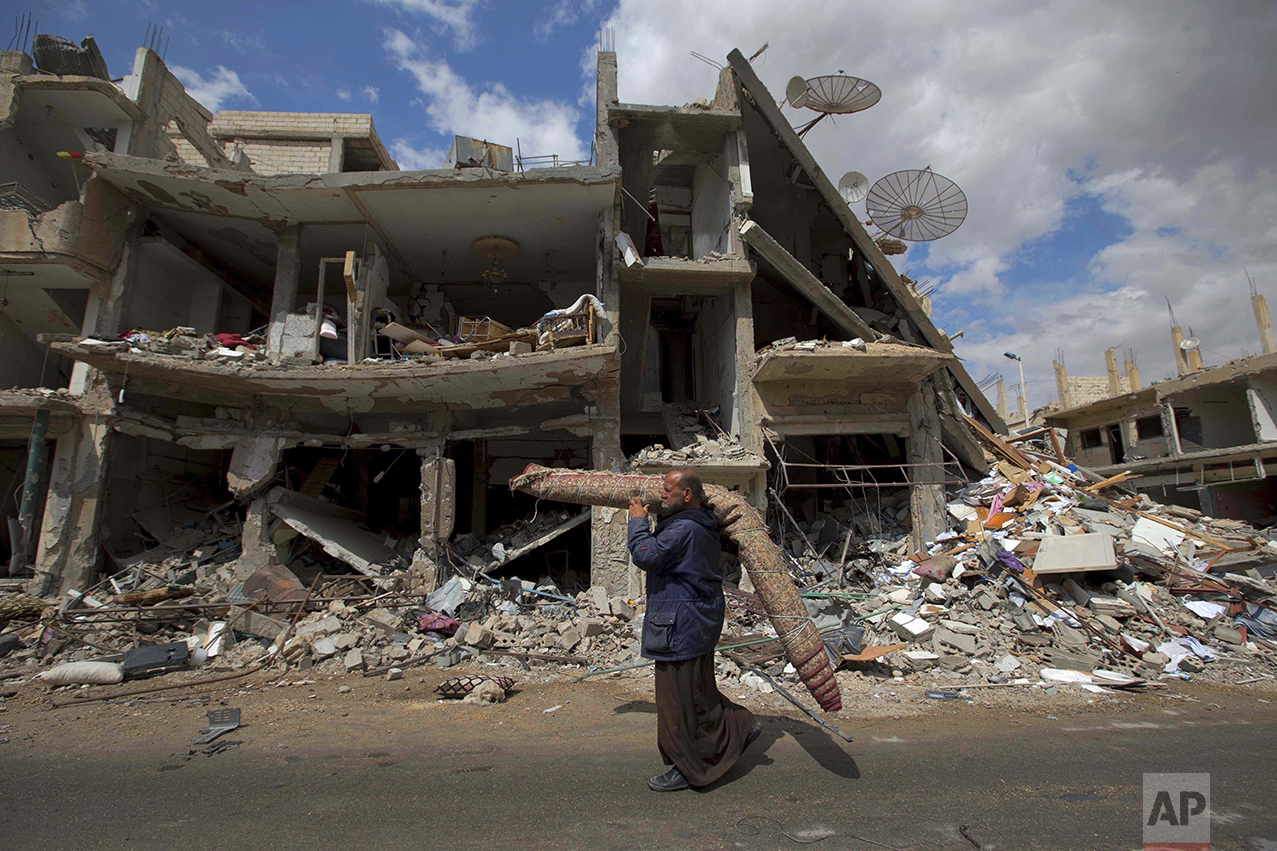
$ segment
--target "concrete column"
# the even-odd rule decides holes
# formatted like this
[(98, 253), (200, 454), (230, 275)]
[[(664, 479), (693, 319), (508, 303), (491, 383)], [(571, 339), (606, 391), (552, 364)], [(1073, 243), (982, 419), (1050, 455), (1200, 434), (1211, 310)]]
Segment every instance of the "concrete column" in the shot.
[(742, 445), (747, 451), (762, 455), (764, 442), (758, 401), (755, 395), (752, 377), (755, 348), (751, 282), (741, 281), (735, 284), (733, 292), (736, 359), (737, 413), (733, 431), (738, 435)]
[(342, 137), (335, 136), (331, 138), (327, 169), (328, 173), (342, 173), (344, 162), (344, 141)]
[(1105, 357), (1108, 385), (1109, 396), (1113, 397), (1121, 395), (1122, 391), (1117, 364), (1115, 349), (1110, 348), (1105, 350)]
[(1004, 422), (1008, 420), (1009, 412), (1007, 401), (1005, 383), (1004, 379), (999, 379), (997, 383), (997, 411), (998, 415)]
[(1187, 374), (1191, 371), (1183, 349), (1180, 346), (1184, 339), (1181, 326), (1173, 326), (1171, 329), (1171, 336), (1176, 367), (1178, 376)]
[[(590, 581), (592, 585), (601, 585), (607, 588), (610, 594), (631, 597), (635, 596), (640, 585), (638, 571), (630, 562), (626, 541), (628, 514), (625, 510), (596, 506), (591, 508), (591, 558)], [(601, 384), (597, 400), (598, 417), (592, 421), (591, 447), (591, 466), (598, 470), (618, 469), (624, 459), (620, 443), (620, 419), (619, 388), (615, 380)]]
[(417, 450), (421, 460), (421, 519), (419, 545), (414, 555), (410, 571), (418, 592), (432, 592), (438, 586), (444, 564), (441, 544), (452, 536), (455, 520), (456, 478), (455, 461), (443, 457), (443, 440), (439, 439), (438, 445)]
[[(94, 282), (90, 288), (81, 329), (82, 336), (111, 336), (131, 329), (125, 328), (131, 309), (139, 255), (139, 240), (142, 228), (140, 221), (134, 221), (126, 231), (120, 261), (109, 280)], [(76, 362), (73, 368), (69, 388), (72, 393), (78, 395), (85, 393), (95, 370), (82, 362)], [(130, 213), (136, 220), (136, 214), (131, 209)]]
[(241, 554), (238, 560), (236, 575), (241, 578), (246, 578), (261, 567), (274, 563), (276, 555), (275, 548), (270, 536), (271, 514), (265, 497), (258, 497), (250, 502), (247, 509), (241, 535)]
[[(80, 419), (70, 433), (57, 439), (35, 564), (36, 574), (32, 584), (32, 593), (42, 595), (86, 588), (95, 581), (99, 563), (102, 513), (106, 498), (108, 463), (113, 444), (113, 430), (104, 419), (87, 416)], [(97, 388), (90, 388), (90, 395), (101, 395)], [(96, 381), (106, 384), (99, 376)]]
[(1138, 368), (1137, 368), (1133, 359), (1126, 359), (1124, 365), (1128, 386), (1128, 392), (1134, 393), (1142, 389), (1142, 384)]
[[(45, 442), (50, 418), (49, 410), (37, 410), (34, 415), (33, 426), (28, 443), (28, 455), (17, 525), (21, 538), (11, 538), (11, 555), (9, 575), (14, 575), (28, 565), (32, 548), (31, 544), (35, 534), (35, 513), (41, 488), (45, 483), (44, 479), (47, 451)], [(10, 520), (10, 531), (14, 528)]]
[(298, 292), (301, 269), (300, 249), (302, 234), (302, 224), (285, 226), (280, 238), (268, 333), (267, 355), (276, 362), (281, 356), (286, 315), (293, 311)]
[[(607, 208), (600, 212), (598, 219), (596, 243), (598, 247), (596, 258), (596, 293), (604, 306), (604, 316), (596, 318), (596, 322), (601, 319), (606, 325), (601, 329), (596, 328), (596, 336), (599, 342), (621, 347), (621, 287), (615, 269), (615, 234), (616, 222), (613, 209)], [(627, 337), (625, 346), (634, 344)]]
[(1053, 361), (1053, 364), (1057, 389), (1057, 397), (1062, 409), (1068, 409), (1071, 405), (1067, 373), (1064, 364)]
[(486, 511), (488, 480), (487, 448), (485, 439), (476, 439), (473, 444), (473, 463), (474, 467), (471, 506), (471, 524), (470, 533), (477, 535), (486, 535)]
[(1277, 341), (1274, 337), (1273, 329), (1270, 321), (1265, 299), (1263, 295), (1256, 293), (1251, 300), (1260, 338), (1262, 354), (1272, 354), (1277, 352)]
[[(595, 144), (596, 164), (600, 166), (617, 165), (619, 150), (616, 131), (608, 121), (608, 107), (618, 102), (617, 77), (617, 57), (614, 51), (600, 51), (597, 55), (596, 88), (596, 123)], [(641, 245), (642, 240), (640, 235), (637, 243)]]
[[(906, 442), (908, 463), (919, 465), (907, 468), (912, 481), (941, 483), (944, 479), (942, 431), (936, 405), (936, 387), (931, 379), (925, 379), (906, 401), (911, 430)], [(916, 484), (911, 487), (912, 532), (910, 538), (911, 550), (921, 550), (944, 530), (946, 506), (943, 484)]]

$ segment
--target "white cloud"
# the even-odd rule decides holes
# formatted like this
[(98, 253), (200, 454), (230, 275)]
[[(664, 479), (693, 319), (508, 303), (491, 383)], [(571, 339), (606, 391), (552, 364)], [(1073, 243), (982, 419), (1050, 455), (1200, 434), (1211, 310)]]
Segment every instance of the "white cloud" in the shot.
[(405, 139), (397, 139), (390, 145), (390, 151), (402, 170), (408, 171), (438, 169), (442, 168), (447, 152), (441, 149), (431, 148), (417, 148), (413, 146)]
[(337, 90), (335, 93), (338, 98), (343, 101), (349, 101), (352, 96), (350, 89), (344, 87)]
[(575, 107), (559, 101), (521, 99), (499, 82), (480, 87), (474, 86), (459, 75), (443, 59), (431, 60), (423, 48), (402, 32), (394, 29), (386, 31), (384, 46), (396, 67), (413, 75), (432, 129), (444, 135), (464, 135), (514, 147), (517, 139), (525, 155), (557, 154), (564, 159), (585, 159), (589, 150), (576, 135), (575, 128), (581, 112)]
[(557, 2), (542, 11), (540, 20), (534, 25), (533, 32), (538, 41), (546, 42), (557, 28), (574, 24), (581, 15), (593, 13), (599, 3), (598, 0), (557, 0)]
[[(768, 41), (754, 68), (779, 100), (789, 77), (845, 72), (872, 80), (884, 90), (881, 103), (862, 113), (822, 122), (804, 139), (828, 174), (858, 169), (874, 180), (894, 170), (930, 166), (963, 186), (971, 212), (959, 231), (928, 246), (939, 324), (967, 331), (957, 348), (974, 375), (1007, 370), (1006, 349), (1024, 354), (1031, 405), (1053, 399), (1052, 354), (1060, 346), (1072, 374), (1104, 375), (1103, 348), (1119, 344), (1135, 347), (1145, 381), (1173, 372), (1165, 299), (1171, 297), (1179, 320), (1201, 338), (1207, 362), (1258, 350), (1242, 267), (1248, 268), (1271, 300), (1277, 297), (1277, 178), (1270, 165), (1271, 138), (1277, 137), (1277, 88), (1263, 83), (1277, 74), (1277, 55), (1268, 48), (1277, 33), (1277, 16), (1264, 4), (1238, 4), (1221, 16), (1210, 3), (1191, 0), (1122, 4), (980, 0), (959, 4), (928, 0), (875, 6), (836, 4), (742, 4), (733, 0), (702, 0), (692, 14), (677, 0), (622, 0), (605, 26), (616, 29), (620, 99), (627, 102), (680, 104), (713, 94), (717, 73), (691, 56), (693, 50), (722, 62), (734, 46), (748, 56)], [(1069, 203), (1089, 196), (1131, 225), (1068, 281), (1012, 280), (1017, 256), (1065, 225)], [(794, 125), (810, 119), (814, 112), (784, 109)], [(592, 47), (586, 51), (588, 92), (593, 91)], [(898, 269), (918, 264), (915, 248), (897, 262)]]
[(256, 101), (256, 99), (244, 85), (236, 72), (219, 65), (210, 78), (206, 79), (195, 70), (179, 66), (172, 66), (171, 71), (183, 83), (188, 94), (212, 112), (217, 113), (224, 102), (239, 100)]
[(467, 50), (475, 45), (478, 40), (473, 14), (479, 4), (479, 0), (407, 0), (372, 0), (377, 3), (394, 7), (406, 13), (425, 16), (433, 21), (435, 30), (439, 32), (451, 31), (455, 48), (459, 50)]
[(361, 90), (367, 100), (374, 104), (377, 104), (379, 99), (379, 89), (376, 87), (368, 85), (370, 86), (364, 86)]

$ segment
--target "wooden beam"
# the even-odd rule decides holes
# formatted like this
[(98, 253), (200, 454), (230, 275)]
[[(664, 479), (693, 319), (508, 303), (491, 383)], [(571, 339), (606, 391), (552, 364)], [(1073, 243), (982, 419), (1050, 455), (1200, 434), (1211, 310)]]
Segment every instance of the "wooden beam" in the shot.
[(844, 333), (871, 342), (878, 340), (878, 335), (820, 280), (787, 251), (755, 221), (747, 221), (740, 228), (740, 234), (747, 244), (783, 276), (802, 295)]

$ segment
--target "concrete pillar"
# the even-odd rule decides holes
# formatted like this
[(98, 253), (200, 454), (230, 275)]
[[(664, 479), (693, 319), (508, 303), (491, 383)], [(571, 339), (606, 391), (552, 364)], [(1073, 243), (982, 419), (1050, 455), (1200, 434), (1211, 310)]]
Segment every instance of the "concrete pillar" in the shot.
[[(65, 593), (69, 589), (83, 590), (95, 582), (99, 562), (102, 512), (106, 498), (108, 463), (113, 444), (113, 430), (103, 418), (81, 417), (71, 432), (57, 439), (35, 564), (36, 574), (31, 590), (38, 595)], [(101, 395), (98, 389), (90, 388), (90, 395)], [(106, 383), (98, 376), (94, 382)]]
[(1191, 369), (1185, 356), (1185, 352), (1181, 347), (1184, 337), (1180, 326), (1172, 326), (1171, 331), (1171, 336), (1176, 367), (1178, 375), (1184, 375), (1190, 373)]
[(455, 461), (442, 456), (443, 444), (442, 438), (436, 447), (417, 449), (421, 460), (421, 520), (419, 546), (414, 555), (411, 570), (415, 586), (422, 592), (432, 591), (437, 587), (444, 567), (441, 544), (452, 536), (455, 521), (456, 477)]
[(1118, 369), (1115, 349), (1109, 348), (1105, 350), (1105, 357), (1108, 385), (1108, 392), (1110, 397), (1121, 395), (1122, 391)]
[[(617, 57), (614, 51), (600, 51), (597, 55), (596, 86), (596, 115), (595, 154), (596, 164), (600, 166), (618, 165), (619, 148), (616, 131), (608, 122), (608, 107), (618, 102), (617, 77)], [(637, 238), (637, 244), (641, 245), (642, 239), (640, 234)]]
[(1270, 354), (1277, 353), (1277, 341), (1275, 341), (1273, 329), (1269, 317), (1264, 295), (1256, 293), (1251, 300), (1260, 338), (1262, 354)]
[(1008, 420), (1009, 413), (1006, 394), (1005, 381), (1000, 378), (997, 383), (997, 411), (998, 415), (1004, 422)]
[[(1188, 365), (1189, 373), (1203, 370), (1203, 364), (1200, 347), (1194, 347), (1186, 352), (1185, 357)], [(1193, 330), (1190, 327), (1190, 336)]]
[[(47, 453), (46, 440), (50, 417), (49, 410), (37, 410), (34, 415), (32, 431), (28, 443), (28, 454), (17, 525), (20, 537), (11, 537), (11, 557), (8, 575), (13, 575), (28, 566), (32, 548), (31, 544), (35, 535), (35, 515), (41, 487), (47, 485), (44, 477)], [(10, 520), (10, 531), (15, 528)]]
[(1018, 416), (1021, 423), (1024, 427), (1028, 425), (1028, 421), (1027, 402), (1025, 396), (1022, 395), (1018, 397), (1017, 406)]
[(942, 432), (936, 405), (937, 387), (930, 378), (921, 382), (906, 402), (910, 423), (910, 433), (906, 439), (907, 462), (912, 465), (908, 468), (911, 481), (924, 482), (911, 487), (912, 531), (910, 537), (911, 551), (923, 549), (945, 529), (946, 503), (942, 482), (945, 478), (943, 463)]
[(735, 325), (737, 414), (731, 430), (739, 436), (742, 446), (749, 452), (762, 455), (764, 443), (758, 401), (755, 395), (752, 376), (755, 352), (752, 292), (751, 282), (741, 281), (735, 284), (733, 292)]
[(273, 361), (278, 361), (281, 356), (286, 316), (293, 311), (298, 292), (301, 269), (300, 251), (302, 234), (302, 224), (286, 226), (280, 236), (269, 324), (267, 349), (268, 355)]
[[(141, 222), (135, 220), (126, 231), (120, 261), (109, 280), (94, 282), (90, 288), (81, 329), (82, 336), (110, 336), (131, 330), (124, 327), (131, 311), (139, 254), (139, 240), (142, 228)], [(92, 376), (96, 371), (82, 362), (76, 362), (73, 368), (69, 388), (71, 393), (80, 395), (86, 392)], [(131, 210), (129, 215), (136, 219), (136, 212)]]
[(1125, 372), (1128, 386), (1128, 392), (1134, 393), (1142, 389), (1142, 384), (1139, 372), (1133, 359), (1126, 359), (1124, 363)]
[(241, 535), (241, 554), (238, 560), (236, 575), (240, 578), (246, 578), (260, 568), (275, 562), (276, 558), (275, 548), (270, 535), (271, 515), (266, 497), (258, 497), (250, 502), (247, 509)]
[(344, 162), (344, 141), (342, 137), (334, 136), (330, 142), (330, 146), (327, 169), (327, 173), (342, 173)]
[[(641, 587), (639, 573), (631, 564), (626, 543), (628, 514), (625, 510), (597, 506), (591, 508), (591, 551), (590, 584), (606, 586), (610, 594), (631, 597), (637, 596)], [(624, 461), (620, 443), (619, 387), (616, 381), (601, 383), (596, 403), (598, 407), (598, 418), (592, 421), (591, 450), (591, 467), (598, 470), (618, 469)]]
[(1067, 372), (1063, 363), (1053, 361), (1054, 370), (1057, 387), (1057, 397), (1062, 409), (1068, 409), (1071, 405)]
[(471, 505), (471, 524), (470, 533), (477, 535), (486, 535), (486, 511), (488, 480), (487, 446), (485, 439), (476, 439), (473, 444), (473, 479)]

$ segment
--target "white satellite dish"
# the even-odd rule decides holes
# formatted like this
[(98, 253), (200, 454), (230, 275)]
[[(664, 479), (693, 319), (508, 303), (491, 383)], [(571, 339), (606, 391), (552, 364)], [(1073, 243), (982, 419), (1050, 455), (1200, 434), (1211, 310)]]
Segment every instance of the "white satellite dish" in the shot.
[(838, 183), (838, 190), (840, 195), (847, 204), (852, 204), (864, 199), (868, 192), (868, 181), (865, 175), (857, 171), (849, 171), (842, 176)]
[(800, 76), (795, 76), (791, 78), (786, 87), (786, 96), (790, 105), (795, 108), (800, 108), (805, 106), (810, 96), (810, 89), (806, 80)]
[(1181, 341), (1180, 346), (1181, 350), (1186, 351), (1190, 351), (1198, 349), (1200, 345), (1200, 340), (1194, 337), (1190, 337)]

